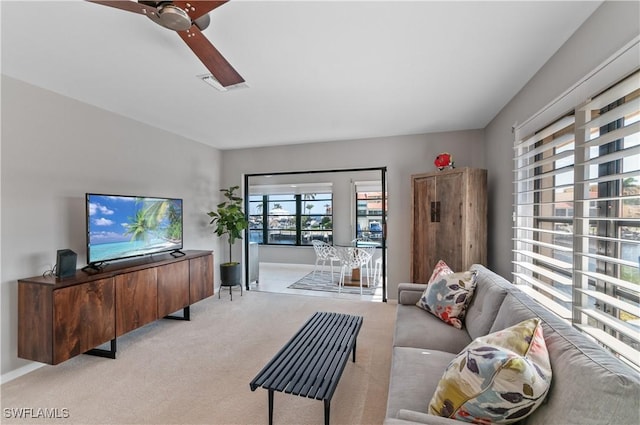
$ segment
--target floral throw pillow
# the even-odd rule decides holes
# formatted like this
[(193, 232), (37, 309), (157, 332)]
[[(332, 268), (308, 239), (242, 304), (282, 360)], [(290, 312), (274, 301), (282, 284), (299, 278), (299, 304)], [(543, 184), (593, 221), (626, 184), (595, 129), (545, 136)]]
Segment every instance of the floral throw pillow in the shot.
[(510, 424), (521, 420), (532, 413), (543, 401), (549, 389), (552, 375), (551, 366), (540, 320), (536, 318), (524, 321), (509, 328), (478, 338), (468, 345), (448, 366), (429, 405), (429, 413), (466, 422), (481, 423)]
[(463, 319), (468, 305), (473, 295), (476, 285), (476, 273), (467, 271), (458, 273), (442, 273), (437, 276), (428, 285), (416, 305), (421, 308), (433, 314), (445, 322), (459, 329), (463, 326)]
[(442, 275), (446, 274), (450, 274), (454, 271), (447, 265), (445, 261), (441, 260), (439, 260), (435, 267), (429, 280), (428, 283), (429, 284), (433, 283), (436, 280)]

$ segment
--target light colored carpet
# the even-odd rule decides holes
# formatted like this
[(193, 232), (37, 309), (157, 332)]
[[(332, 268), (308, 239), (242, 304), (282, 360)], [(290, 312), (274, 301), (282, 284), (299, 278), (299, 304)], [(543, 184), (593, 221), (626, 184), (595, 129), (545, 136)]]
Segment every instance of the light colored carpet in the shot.
[[(340, 271), (334, 271), (333, 274), (329, 271), (316, 272), (312, 272), (308, 274), (288, 287), (294, 289), (302, 289), (316, 291), (334, 292), (337, 293), (339, 289), (338, 284), (340, 280)], [(339, 291), (343, 293), (356, 294), (360, 294), (360, 286), (344, 285)], [(377, 287), (373, 285), (373, 279), (371, 279), (372, 286), (367, 287), (366, 278), (365, 276), (361, 293), (368, 295), (375, 294)], [(344, 279), (351, 279), (348, 275)]]
[[(219, 300), (216, 295), (191, 307), (191, 322), (161, 320), (118, 338), (118, 358), (114, 360), (82, 355), (56, 366), (46, 366), (0, 386), (2, 424), (264, 424), (268, 422), (267, 391), (260, 388), (253, 392), (249, 389), (249, 382), (314, 311), (332, 311), (364, 316), (364, 322), (358, 338), (356, 363), (348, 362), (331, 403), (331, 424), (381, 424), (385, 416), (391, 354), (392, 335), (395, 317), (395, 304), (377, 303), (251, 291), (230, 301), (227, 296)], [(320, 424), (324, 422), (323, 405), (321, 401), (275, 392), (274, 403), (274, 424)], [(58, 409), (69, 414), (67, 419), (17, 419), (7, 416), (8, 409)]]

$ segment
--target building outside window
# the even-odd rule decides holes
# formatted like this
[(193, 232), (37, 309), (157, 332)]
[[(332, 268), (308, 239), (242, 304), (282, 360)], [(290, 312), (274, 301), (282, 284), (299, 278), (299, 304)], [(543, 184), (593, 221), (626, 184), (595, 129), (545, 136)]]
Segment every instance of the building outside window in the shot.
[(382, 203), (381, 192), (357, 192), (356, 195), (357, 210), (356, 235), (357, 238), (365, 238), (373, 240), (378, 240), (382, 238), (382, 229), (381, 225), (382, 213)]
[(355, 227), (356, 231), (355, 238), (367, 240), (380, 246), (383, 235), (382, 222), (383, 213), (381, 183), (379, 182), (356, 182), (355, 187), (356, 219)]

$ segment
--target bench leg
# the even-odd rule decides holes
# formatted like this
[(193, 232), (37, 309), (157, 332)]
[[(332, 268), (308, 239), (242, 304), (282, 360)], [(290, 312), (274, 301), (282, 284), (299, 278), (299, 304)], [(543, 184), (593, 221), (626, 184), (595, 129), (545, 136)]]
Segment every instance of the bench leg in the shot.
[(352, 351), (352, 360), (355, 364), (356, 360), (356, 351), (357, 341), (358, 340), (354, 341), (354, 345)]
[(268, 390), (268, 400), (269, 420), (269, 425), (273, 425), (273, 409), (274, 391), (272, 390)]
[(330, 421), (330, 400), (324, 400), (324, 416), (325, 422), (324, 420), (325, 425), (329, 425)]

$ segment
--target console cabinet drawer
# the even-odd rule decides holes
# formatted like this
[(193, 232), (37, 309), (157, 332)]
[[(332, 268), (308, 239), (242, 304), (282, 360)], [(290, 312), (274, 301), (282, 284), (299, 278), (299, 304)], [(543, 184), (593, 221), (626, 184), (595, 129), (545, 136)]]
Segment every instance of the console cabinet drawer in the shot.
[(213, 271), (213, 256), (195, 258), (190, 260), (190, 302), (191, 304), (211, 296), (214, 294)]
[(115, 338), (115, 288), (113, 277), (53, 290), (51, 287), (19, 282), (18, 333), (18, 356), (24, 358), (50, 364), (57, 364)]
[(158, 318), (157, 305), (157, 268), (153, 268), (115, 276), (116, 292), (116, 336), (120, 336), (130, 331), (138, 328), (146, 324), (154, 321)]
[(56, 290), (53, 295), (54, 301), (54, 318), (53, 329), (54, 333), (53, 354), (53, 362), (56, 364), (87, 351), (115, 338), (115, 295), (114, 278), (109, 278), (71, 287)]
[(181, 262), (162, 266), (157, 268), (157, 289), (158, 293), (157, 304), (157, 316), (161, 318), (189, 306), (189, 261), (183, 261)]

